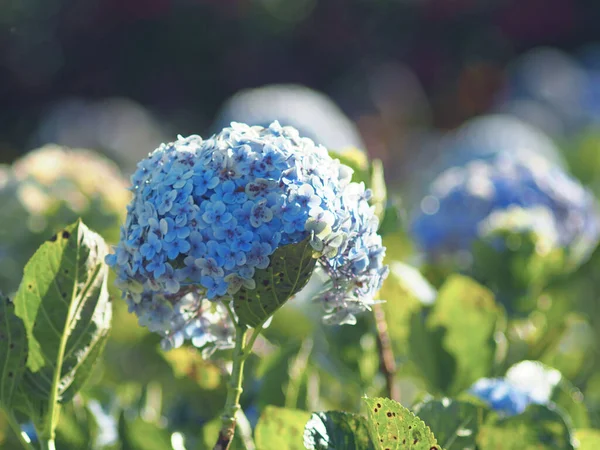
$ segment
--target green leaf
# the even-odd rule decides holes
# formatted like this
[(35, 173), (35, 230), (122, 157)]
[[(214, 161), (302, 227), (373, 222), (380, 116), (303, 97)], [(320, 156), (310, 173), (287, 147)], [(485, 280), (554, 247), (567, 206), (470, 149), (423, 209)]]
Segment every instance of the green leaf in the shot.
[(368, 408), (368, 418), (367, 425), (373, 442), (377, 449), (404, 450), (441, 450), (432, 432), (424, 422), (407, 409), (395, 401), (384, 398), (368, 398), (364, 398)]
[[(589, 355), (596, 351), (597, 340), (597, 336), (596, 332), (585, 317), (580, 314), (574, 312), (570, 312), (564, 315), (563, 329), (560, 334), (538, 359), (544, 363), (559, 370), (566, 377), (573, 379), (577, 377), (583, 368), (589, 367)], [(561, 330), (558, 327), (551, 331)]]
[(545, 403), (549, 401), (561, 408), (569, 417), (574, 427), (579, 428), (587, 428), (590, 423), (588, 412), (581, 392), (566, 379), (562, 376), (560, 372), (537, 361), (521, 361), (510, 368), (506, 374), (506, 378), (509, 383), (532, 396), (539, 403)]
[(381, 305), (385, 313), (388, 331), (396, 355), (407, 355), (410, 333), (411, 316), (415, 312), (420, 312), (424, 304), (432, 303), (435, 299), (436, 291), (415, 268), (396, 261), (389, 261), (390, 272), (379, 293), (379, 297), (386, 301)]
[(307, 422), (310, 418), (311, 414), (305, 411), (267, 406), (263, 411), (256, 426), (255, 433), (255, 441), (257, 449), (266, 450), (278, 450), (282, 449), (297, 450), (304, 450), (303, 439), (303, 431)]
[(434, 434), (444, 450), (476, 450), (476, 437), (483, 422), (486, 411), (482, 406), (465, 401), (453, 400), (445, 398), (441, 400), (431, 400), (416, 406), (415, 412), (429, 427)]
[[(108, 337), (112, 310), (107, 288), (108, 266), (103, 262), (107, 251), (106, 244), (99, 235), (89, 230), (80, 220), (60, 232), (40, 247), (25, 267), (24, 276), (14, 301), (16, 315), (22, 319), (26, 330), (29, 346), (27, 365), (29, 370), (24, 375), (22, 392), (29, 400), (31, 408), (36, 408), (37, 398), (46, 404), (49, 411), (54, 411), (55, 402), (68, 402), (85, 382)], [(56, 414), (51, 414), (45, 427), (46, 431), (56, 425)]]
[[(564, 274), (568, 271), (568, 264), (564, 248), (549, 248), (544, 251), (539, 250), (548, 246), (546, 241), (535, 233), (531, 231), (514, 231), (505, 227), (510, 228), (515, 219), (510, 216), (515, 213), (506, 211), (500, 214), (505, 216), (504, 226), (478, 240), (473, 243), (473, 259), (472, 276), (496, 292), (502, 292), (503, 303), (510, 316), (522, 316), (528, 314), (535, 309), (538, 291), (548, 284), (552, 279)], [(495, 247), (497, 241), (506, 242), (507, 248), (500, 251)]]
[[(463, 276), (455, 275), (449, 278), (440, 289), (434, 308), (427, 320), (427, 328), (432, 332), (439, 332), (441, 336), (441, 346), (454, 359), (456, 366), (451, 383), (446, 390), (448, 394), (458, 393), (471, 386), (474, 381), (491, 373), (496, 353), (496, 334), (500, 326), (504, 324), (503, 313), (495, 301), (493, 295), (490, 291), (469, 278)], [(445, 373), (444, 378), (450, 378)]]
[(429, 392), (436, 394), (441, 394), (448, 391), (448, 386), (452, 381), (456, 366), (456, 360), (442, 346), (443, 342), (444, 330), (440, 328), (433, 330), (428, 329), (426, 322), (427, 317), (424, 310), (417, 309), (412, 312), (410, 319), (409, 352), (409, 361), (415, 365), (426, 384)]
[(255, 289), (247, 289), (243, 286), (235, 296), (233, 302), (235, 311), (239, 318), (240, 322), (251, 327), (257, 327), (265, 321), (288, 300), (305, 286), (312, 274), (316, 263), (310, 243), (310, 237), (298, 243), (287, 245), (277, 248), (270, 258), (270, 265), (265, 269), (256, 269), (254, 279), (256, 285)]
[(577, 447), (578, 450), (595, 450), (600, 449), (600, 430), (594, 429), (579, 429), (575, 431), (575, 437), (579, 444)]
[(0, 296), (0, 405), (10, 410), (13, 400), (13, 396), (26, 370), (27, 353), (28, 347), (25, 327), (22, 322), (14, 313), (14, 304), (7, 298)]
[(342, 412), (332, 411), (330, 412), (323, 412), (313, 413), (310, 420), (306, 424), (304, 432), (304, 445), (307, 450), (332, 450), (343, 449), (366, 450), (375, 450), (369, 437), (369, 433), (365, 417), (358, 415)]
[(494, 414), (490, 414), (489, 419), (481, 429), (477, 439), (477, 443), (480, 450), (570, 450), (574, 449), (569, 428), (562, 415), (557, 410), (547, 406), (533, 404), (529, 406), (522, 414), (505, 418), (499, 418)]
[[(383, 237), (393, 234), (397, 233), (401, 229), (403, 225), (400, 212), (400, 206), (398, 206), (393, 203), (388, 203), (385, 208), (383, 212), (383, 217), (380, 222), (378, 233)], [(405, 243), (405, 247), (409, 247), (409, 245)]]
[(23, 413), (34, 423), (36, 430), (40, 431), (43, 430), (46, 425), (45, 421), (49, 410), (49, 406), (48, 402), (41, 398), (31, 387), (34, 385), (31, 379), (33, 375), (29, 369), (26, 369), (22, 381), (18, 386), (13, 399), (13, 409)]

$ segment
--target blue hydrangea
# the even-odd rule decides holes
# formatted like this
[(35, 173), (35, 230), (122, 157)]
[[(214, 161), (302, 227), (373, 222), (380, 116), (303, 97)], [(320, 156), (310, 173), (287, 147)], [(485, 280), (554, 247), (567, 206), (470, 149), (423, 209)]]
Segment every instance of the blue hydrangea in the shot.
[(463, 165), (474, 159), (493, 159), (503, 152), (519, 156), (532, 154), (542, 156), (556, 165), (565, 166), (565, 161), (560, 151), (550, 138), (540, 130), (518, 118), (507, 114), (489, 114), (474, 118), (466, 122), (454, 132), (447, 135), (442, 145), (444, 151), (441, 160), (446, 163), (441, 166), (445, 168)]
[(535, 399), (524, 391), (516, 387), (502, 378), (481, 378), (469, 389), (469, 393), (479, 398), (489, 405), (492, 409), (507, 416), (512, 416), (520, 414), (532, 403), (536, 403)]
[(235, 123), (205, 141), (198, 136), (180, 137), (175, 143), (163, 144), (138, 165), (138, 170), (131, 176), (133, 199), (127, 209), (128, 213), (118, 246), (106, 261), (118, 274), (117, 284), (122, 289), (131, 311), (138, 315), (140, 324), (164, 336), (165, 347), (176, 347), (189, 338), (195, 346), (211, 349), (231, 347), (235, 330), (225, 307), (241, 287), (254, 289), (254, 270), (268, 268), (271, 254), (280, 246), (299, 242), (308, 238), (318, 258), (318, 269), (328, 276), (327, 288), (319, 297), (325, 307), (327, 323), (354, 323), (354, 314), (368, 308), (388, 271), (383, 261), (385, 249), (377, 232), (378, 221), (368, 201), (371, 194), (363, 185), (351, 182), (352, 170), (329, 156), (326, 149), (299, 135), (297, 130), (274, 122), (267, 128)]
[(237, 93), (224, 104), (215, 123), (215, 132), (226, 126), (233, 121), (268, 127), (273, 120), (278, 120), (283, 126), (293, 126), (304, 136), (314, 140), (329, 149), (340, 150), (351, 147), (361, 149), (366, 148), (356, 127), (332, 100), (322, 93), (301, 85), (285, 84), (278, 84), (244, 90)]
[(496, 158), (488, 160), (475, 160), (461, 167), (454, 167), (443, 172), (433, 181), (428, 195), (424, 197), (413, 215), (411, 231), (419, 245), (432, 260), (442, 256), (465, 254), (470, 250), (474, 240), (491, 234), (496, 230), (531, 231), (552, 241), (553, 246), (566, 249), (572, 263), (582, 262), (596, 246), (599, 236), (599, 215), (596, 201), (590, 192), (569, 176), (561, 169), (536, 156), (518, 157), (500, 153)]
[(444, 134), (438, 138), (432, 138), (433, 143), (424, 147), (422, 152), (417, 157), (412, 172), (408, 176), (410, 189), (406, 193), (405, 200), (412, 205), (418, 202), (427, 191), (431, 182), (442, 172), (453, 167), (465, 165), (474, 160), (492, 161), (502, 154), (523, 158), (540, 156), (561, 167), (566, 166), (563, 156), (558, 148), (547, 135), (535, 127), (513, 116), (506, 114), (488, 114), (471, 119), (455, 130)]

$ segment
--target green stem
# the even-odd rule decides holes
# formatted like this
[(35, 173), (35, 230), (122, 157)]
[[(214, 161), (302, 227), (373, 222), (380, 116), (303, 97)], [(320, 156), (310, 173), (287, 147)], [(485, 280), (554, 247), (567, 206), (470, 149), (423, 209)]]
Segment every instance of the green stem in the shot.
[(213, 450), (227, 450), (232, 442), (235, 431), (236, 421), (235, 416), (240, 407), (239, 401), (242, 391), (242, 383), (244, 363), (247, 357), (244, 346), (247, 329), (245, 326), (236, 326), (236, 336), (235, 345), (233, 353), (233, 363), (231, 375), (227, 390), (227, 396), (222, 419), (222, 424), (218, 439)]
[(263, 326), (266, 320), (262, 322), (255, 328), (251, 337), (246, 344), (246, 337), (248, 329), (246, 325), (241, 325), (237, 323), (235, 314), (229, 304), (223, 303), (233, 323), (236, 324), (236, 333), (235, 344), (233, 352), (233, 362), (231, 376), (227, 388), (227, 395), (223, 414), (221, 418), (222, 424), (218, 439), (213, 450), (227, 450), (232, 442), (236, 427), (236, 414), (241, 413), (241, 407), (239, 403), (240, 396), (243, 391), (242, 386), (244, 363), (251, 353), (254, 343), (263, 330)]
[(18, 439), (22, 447), (26, 450), (31, 450), (35, 448), (30, 441), (26, 440), (24, 436), (20, 426), (18, 422), (14, 416), (10, 411), (5, 411), (5, 416), (8, 423), (14, 433)]

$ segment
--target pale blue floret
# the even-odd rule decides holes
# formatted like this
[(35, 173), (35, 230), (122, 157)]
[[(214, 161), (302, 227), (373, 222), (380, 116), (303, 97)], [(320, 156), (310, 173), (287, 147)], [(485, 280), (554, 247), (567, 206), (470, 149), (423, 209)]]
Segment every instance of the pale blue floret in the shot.
[(207, 299), (216, 305), (228, 302), (240, 288), (253, 289), (255, 270), (268, 268), (272, 254), (280, 246), (299, 242), (309, 237), (314, 249), (321, 254), (317, 267), (329, 276), (327, 288), (321, 297), (327, 313), (325, 320), (331, 323), (354, 323), (354, 314), (368, 309), (388, 270), (381, 264), (384, 252), (377, 230), (378, 223), (367, 201), (370, 195), (362, 184), (351, 183), (351, 170), (331, 158), (325, 149), (298, 135), (297, 130), (274, 123), (269, 128), (253, 127), (236, 123), (207, 140), (192, 136), (161, 146), (140, 163), (132, 179), (134, 198), (128, 208), (128, 217), (114, 255), (109, 255), (106, 260), (117, 272), (118, 280), (132, 311), (138, 315), (142, 324), (163, 335), (166, 347), (179, 346), (187, 337), (196, 345), (210, 343), (212, 349), (231, 346), (233, 329), (224, 307), (203, 308)]
[(526, 407), (533, 403), (538, 403), (530, 395), (514, 386), (506, 380), (502, 378), (481, 378), (469, 390), (470, 393), (479, 398), (489, 405), (492, 409), (508, 416), (518, 415), (525, 411)]

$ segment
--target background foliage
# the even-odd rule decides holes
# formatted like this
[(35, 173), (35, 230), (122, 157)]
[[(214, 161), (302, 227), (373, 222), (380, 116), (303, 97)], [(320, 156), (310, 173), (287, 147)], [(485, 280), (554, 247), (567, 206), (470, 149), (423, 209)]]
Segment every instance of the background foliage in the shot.
[[(409, 233), (409, 211), (418, 201), (439, 156), (455, 158), (440, 136), (472, 117), (489, 112), (508, 113), (538, 127), (559, 150), (556, 160), (599, 195), (598, 52), (594, 51), (600, 10), (595, 2), (439, 1), (297, 1), (294, 7), (283, 1), (237, 0), (228, 2), (159, 0), (150, 2), (47, 2), (43, 4), (9, 2), (0, 7), (0, 160), (8, 164), (0, 169), (0, 286), (3, 296), (0, 358), (5, 364), (0, 386), (0, 402), (6, 411), (19, 404), (14, 418), (0, 414), (0, 449), (18, 449), (18, 435), (10, 426), (15, 420), (31, 439), (57, 421), (57, 449), (172, 450), (212, 448), (218, 430), (230, 355), (223, 351), (207, 361), (189, 346), (163, 353), (156, 336), (139, 327), (112, 284), (111, 275), (102, 273), (94, 292), (84, 298), (72, 295), (73, 279), (62, 280), (72, 304), (85, 304), (85, 342), (63, 342), (79, 359), (78, 377), (72, 377), (72, 359), (44, 368), (34, 356), (41, 345), (56, 350), (58, 338), (29, 320), (25, 305), (37, 302), (62, 321), (69, 315), (58, 295), (26, 301), (29, 287), (74, 268), (65, 255), (78, 218), (113, 245), (125, 213), (127, 177), (135, 163), (162, 141), (191, 133), (208, 134), (221, 104), (239, 89), (280, 82), (302, 83), (328, 93), (359, 128), (367, 154), (357, 150), (339, 155), (373, 191), (391, 272), (380, 294), (397, 371), (392, 376), (399, 404), (389, 401), (373, 314), (362, 314), (355, 326), (325, 327), (312, 303), (301, 295), (281, 307), (247, 362), (241, 417), (234, 448), (379, 448), (510, 449), (596, 449), (600, 440), (600, 249), (589, 248), (591, 255), (581, 266), (569, 271), (560, 252), (547, 259), (538, 256), (532, 236), (520, 235), (518, 251), (502, 254), (482, 241), (472, 248), (479, 265), (471, 273), (443, 262), (427, 265)], [(478, 378), (504, 378), (527, 385), (519, 368), (535, 360), (536, 383), (548, 386), (548, 401), (529, 405), (519, 416), (506, 417), (468, 392)], [(21, 155), (48, 142), (95, 149), (99, 155), (77, 150), (83, 159), (60, 166), (58, 154), (36, 161)], [(543, 53), (537, 46), (551, 46), (566, 51), (536, 72), (522, 69)], [(64, 399), (59, 416), (47, 411), (56, 388)], [(24, 399), (21, 386), (40, 381), (35, 399)], [(412, 430), (398, 428), (398, 421), (388, 420), (387, 412), (402, 417)], [(113, 324), (107, 336), (108, 295)]]

